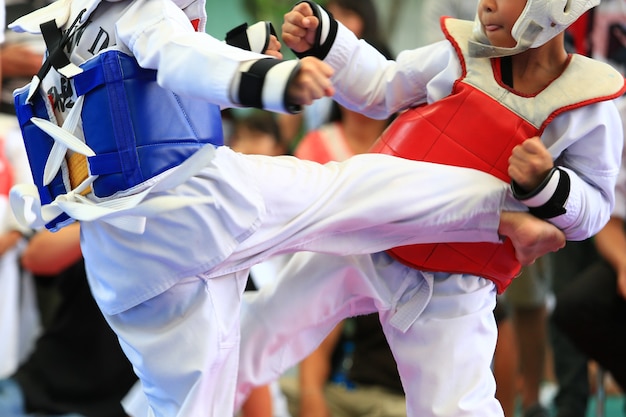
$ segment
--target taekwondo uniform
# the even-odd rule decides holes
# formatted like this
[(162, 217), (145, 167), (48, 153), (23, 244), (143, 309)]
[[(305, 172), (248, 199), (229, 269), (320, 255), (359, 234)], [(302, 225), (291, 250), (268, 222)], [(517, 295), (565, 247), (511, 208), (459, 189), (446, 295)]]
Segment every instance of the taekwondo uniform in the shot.
[(26, 88), (16, 91), (16, 102), (36, 188), (14, 187), (11, 205), (22, 222), (55, 230), (74, 220), (81, 221), (81, 244), (92, 293), (135, 369), (155, 416), (232, 416), (238, 359), (240, 303), (249, 267), (275, 254), (306, 250), (340, 254), (376, 252), (400, 244), (440, 241), (498, 241), (499, 212), (504, 206), (521, 209), (521, 205), (508, 197), (506, 183), (477, 171), (409, 161), (382, 155), (363, 155), (346, 162), (321, 165), (293, 158), (240, 155), (223, 146), (218, 109), (231, 106), (253, 106), (280, 111), (294, 111), (286, 100), (285, 87), (298, 66), (297, 61), (283, 61), (229, 46), (204, 33), (205, 16), (204, 1), (138, 0), (131, 1), (59, 0), (12, 23), (12, 29), (44, 34), (48, 45), (48, 57), (40, 74)]
[[(506, 162), (514, 145), (539, 133), (560, 171), (565, 172), (572, 185), (560, 211), (547, 217), (573, 240), (582, 240), (594, 234), (606, 223), (614, 203), (613, 187), (619, 170), (622, 146), (620, 118), (613, 100), (624, 93), (624, 78), (609, 66), (580, 56), (572, 56), (564, 73), (542, 92), (529, 98), (502, 84), (499, 59), (470, 57), (469, 50), (473, 23), (446, 18), (442, 26), (448, 40), (414, 50), (402, 52), (392, 63), (332, 19), (327, 36), (330, 44), (315, 49), (337, 71), (333, 77), (339, 103), (375, 118), (411, 107), (393, 122), (374, 149), (407, 157), (474, 166), (507, 181)], [(242, 319), (242, 348), (237, 402), (241, 402), (251, 387), (271, 380), (309, 354), (339, 321), (349, 316), (379, 312), (385, 334), (396, 359), (407, 397), (407, 416), (503, 416), (502, 408), (495, 398), (495, 382), (490, 368), (498, 330), (493, 316), (497, 291), (503, 291), (513, 277), (500, 274), (512, 268), (489, 270), (485, 277), (460, 272), (473, 270), (475, 257), (448, 249), (444, 262), (415, 255), (423, 265), (417, 270), (415, 258), (404, 259), (393, 251), (366, 256), (339, 257), (310, 253), (295, 253), (273, 287), (267, 287), (246, 302)], [(319, 8), (321, 22), (330, 22)], [(477, 255), (491, 254), (484, 246)]]

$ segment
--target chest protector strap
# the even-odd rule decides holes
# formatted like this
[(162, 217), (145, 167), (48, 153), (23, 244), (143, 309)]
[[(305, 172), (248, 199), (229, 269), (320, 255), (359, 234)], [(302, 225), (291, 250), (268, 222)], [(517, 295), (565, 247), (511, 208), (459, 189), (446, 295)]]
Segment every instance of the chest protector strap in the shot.
[[(79, 98), (75, 104), (80, 112), (80, 122), (76, 124), (80, 132), (68, 131), (56, 136), (55, 131), (60, 131), (51, 102), (40, 87), (29, 99), (29, 85), (14, 93), (17, 116), (22, 132), (34, 181), (43, 206), (80, 185), (89, 182), (90, 193), (101, 199), (126, 192), (151, 178), (179, 165), (205, 145), (222, 146), (223, 138), (220, 110), (218, 106), (204, 101), (179, 96), (159, 86), (156, 81), (156, 71), (141, 68), (133, 58), (118, 51), (107, 51), (82, 64), (80, 73), (67, 80)], [(68, 159), (75, 160), (76, 152), (84, 155), (83, 178), (75, 179), (80, 168), (69, 168)], [(65, 152), (65, 158), (61, 158), (58, 169), (50, 169), (50, 161), (59, 150)], [(45, 226), (52, 229), (69, 220), (64, 213)], [(191, 114), (200, 114), (204, 116), (192, 118)], [(77, 137), (66, 138), (76, 133)], [(66, 123), (72, 116), (71, 111)]]

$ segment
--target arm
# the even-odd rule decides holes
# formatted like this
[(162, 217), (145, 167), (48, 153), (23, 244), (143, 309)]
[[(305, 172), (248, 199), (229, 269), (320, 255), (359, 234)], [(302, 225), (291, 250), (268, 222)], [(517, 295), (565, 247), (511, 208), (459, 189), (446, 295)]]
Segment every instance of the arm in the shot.
[(313, 56), (323, 60), (334, 69), (332, 80), (337, 92), (333, 98), (347, 108), (377, 119), (384, 119), (400, 110), (423, 103), (433, 101), (450, 93), (453, 83), (461, 73), (461, 67), (450, 43), (444, 42), (400, 53), (396, 60), (388, 60), (378, 51), (368, 43), (359, 39), (343, 25), (332, 18), (324, 9), (312, 2), (300, 2), (286, 14), (282, 28), (284, 43), (300, 56)]
[(0, 235), (0, 256), (4, 255), (7, 251), (14, 247), (22, 237), (21, 231), (14, 230), (10, 230)]
[[(615, 188), (615, 206), (611, 218), (607, 224), (595, 237), (594, 241), (599, 254), (613, 267), (616, 272), (617, 278), (617, 291), (622, 297), (626, 298), (626, 234), (624, 220), (626, 217), (626, 160), (622, 154), (622, 162)], [(620, 109), (622, 115), (626, 115), (626, 101), (622, 101)], [(624, 127), (624, 136), (626, 140), (626, 127)]]
[[(544, 132), (541, 139), (533, 138), (516, 147), (510, 160), (509, 176), (522, 187), (514, 189), (516, 196), (532, 209), (539, 209), (535, 214), (549, 221), (565, 232), (568, 240), (583, 240), (596, 234), (608, 221), (615, 202), (615, 183), (619, 170), (622, 151), (622, 124), (614, 102), (605, 101), (566, 112), (554, 119)], [(553, 166), (558, 170), (551, 170)]]
[(31, 77), (38, 72), (39, 69), (43, 60), (42, 54), (34, 51), (29, 46), (18, 43), (16, 44), (8, 44), (2, 47), (1, 64), (2, 76), (7, 78), (14, 77), (27, 76)]
[(80, 234), (79, 223), (74, 223), (53, 233), (44, 228), (34, 235), (29, 242), (21, 257), (21, 264), (27, 270), (35, 274), (42, 275), (55, 275), (77, 262), (83, 256), (80, 247)]
[(326, 64), (310, 60), (305, 63), (294, 60), (284, 61), (231, 46), (204, 33), (194, 31), (186, 16), (173, 2), (166, 0), (135, 0), (115, 26), (119, 40), (131, 50), (141, 67), (158, 70), (157, 83), (179, 94), (206, 100), (224, 107), (238, 106), (263, 108), (271, 111), (288, 112), (298, 111), (301, 104), (306, 104), (312, 100), (331, 93), (329, 79), (331, 70)]
[(595, 236), (595, 244), (600, 255), (613, 267), (617, 275), (618, 284), (617, 292), (624, 298), (626, 298), (626, 234), (624, 228), (624, 222), (622, 218), (612, 217), (605, 227)]
[(336, 346), (340, 338), (343, 328), (342, 324), (338, 324), (333, 330), (320, 345), (320, 346), (300, 363), (299, 368), (300, 396), (299, 413), (299, 417), (330, 417), (330, 412), (326, 404), (324, 389), (332, 371), (331, 366), (331, 361), (332, 353)]

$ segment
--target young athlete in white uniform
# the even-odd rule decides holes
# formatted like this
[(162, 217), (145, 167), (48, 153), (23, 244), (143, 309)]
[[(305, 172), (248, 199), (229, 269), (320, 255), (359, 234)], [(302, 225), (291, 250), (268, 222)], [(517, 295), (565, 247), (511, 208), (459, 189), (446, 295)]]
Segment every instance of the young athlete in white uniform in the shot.
[[(25, 140), (36, 189), (23, 186), (12, 190), (12, 206), (23, 222), (55, 230), (75, 220), (81, 221), (82, 249), (94, 297), (130, 359), (156, 416), (221, 417), (232, 415), (238, 357), (240, 300), (250, 266), (278, 253), (309, 250), (340, 254), (375, 252), (398, 244), (432, 241), (499, 241), (498, 221), (502, 219), (501, 235), (511, 235), (519, 245), (519, 257), (527, 262), (564, 244), (559, 230), (521, 214), (498, 214), (503, 207), (522, 209), (507, 197), (507, 184), (479, 172), (408, 161), (384, 155), (364, 155), (344, 163), (324, 166), (291, 158), (240, 155), (223, 146), (219, 106), (252, 106), (281, 111), (295, 111), (299, 105), (333, 92), (327, 66), (314, 58), (288, 62), (229, 46), (204, 33), (205, 15), (204, 0), (59, 0), (12, 23), (12, 29), (44, 34), (48, 50), (46, 62), (31, 84), (15, 93), (16, 107)], [(277, 49), (275, 38), (266, 37), (257, 50)], [(253, 36), (238, 45), (255, 44)]]
[[(318, 56), (334, 68), (333, 82), (337, 90), (335, 97), (342, 105), (378, 118), (408, 108), (388, 129), (374, 149), (407, 157), (481, 168), (502, 179), (514, 179), (516, 195), (529, 206), (531, 211), (560, 227), (569, 239), (578, 240), (594, 235), (607, 221), (614, 202), (613, 186), (619, 169), (621, 150), (621, 122), (613, 99), (624, 93), (624, 78), (610, 66), (565, 52), (562, 31), (597, 1), (583, 0), (481, 0), (475, 23), (450, 19), (441, 20), (447, 40), (400, 54), (396, 61), (388, 61), (367, 43), (360, 41), (314, 2), (300, 2), (285, 18), (282, 40), (298, 54)], [(342, 257), (309, 253), (296, 253), (282, 272), (274, 288), (267, 287), (244, 309), (238, 403), (252, 385), (264, 383), (305, 357), (342, 318), (379, 311), (383, 327), (398, 364), (407, 397), (408, 416), (503, 416), (502, 408), (495, 398), (495, 385), (491, 367), (497, 331), (493, 313), (497, 291), (503, 291), (520, 267), (511, 256), (481, 244), (476, 251), (475, 246), (429, 246), (425, 257), (423, 247), (410, 245), (369, 256)]]

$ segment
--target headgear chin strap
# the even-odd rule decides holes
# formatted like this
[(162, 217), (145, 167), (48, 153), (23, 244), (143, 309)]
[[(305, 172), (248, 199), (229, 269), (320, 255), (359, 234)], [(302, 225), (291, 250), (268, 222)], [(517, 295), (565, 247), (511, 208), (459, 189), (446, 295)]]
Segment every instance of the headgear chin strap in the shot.
[(526, 5), (512, 29), (512, 37), (518, 42), (514, 48), (499, 47), (490, 45), (488, 39), (485, 34), (477, 14), (474, 24), (474, 30), (473, 39), (469, 41), (469, 52), (472, 57), (498, 57), (516, 54), (531, 48), (539, 47), (563, 31), (589, 9), (600, 4), (600, 0), (528, 0)]

